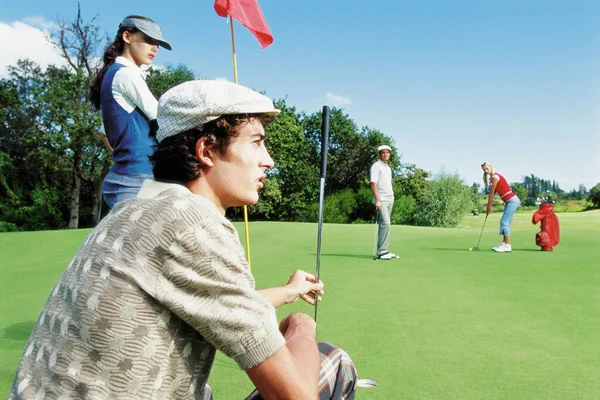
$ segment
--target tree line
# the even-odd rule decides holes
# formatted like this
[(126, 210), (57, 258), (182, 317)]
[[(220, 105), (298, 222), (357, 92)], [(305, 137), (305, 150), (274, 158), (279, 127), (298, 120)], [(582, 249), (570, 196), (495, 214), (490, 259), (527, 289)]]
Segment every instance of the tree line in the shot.
[[(74, 228), (95, 226), (108, 210), (102, 199), (102, 181), (112, 164), (111, 156), (100, 137), (101, 115), (92, 109), (87, 97), (92, 78), (99, 65), (93, 63), (108, 42), (102, 38), (94, 21), (84, 22), (79, 9), (76, 18), (71, 23), (61, 23), (52, 40), (67, 62), (62, 66), (51, 65), (44, 68), (29, 60), (21, 60), (9, 68), (8, 76), (0, 80), (0, 231)], [(390, 163), (393, 172), (393, 186), (396, 198), (392, 218), (393, 223), (433, 226), (456, 226), (465, 214), (477, 206), (479, 185), (474, 183), (470, 188), (457, 174), (440, 173), (434, 176), (413, 164), (403, 163), (391, 137), (376, 129), (366, 126), (360, 127), (341, 109), (333, 107), (330, 114), (330, 132), (324, 221), (331, 223), (356, 223), (373, 221), (374, 215), (369, 179), (369, 166), (378, 159), (377, 146), (387, 144), (393, 148)], [(274, 101), (282, 113), (266, 129), (266, 144), (275, 162), (275, 168), (269, 171), (259, 203), (248, 208), (251, 220), (317, 221), (318, 203), (321, 127), (321, 112), (308, 113), (299, 111), (283, 98)], [(148, 87), (157, 98), (170, 88), (180, 83), (197, 78), (184, 64), (160, 69), (150, 67), (147, 78)], [(529, 201), (549, 189), (558, 196), (584, 197), (588, 195), (584, 187), (575, 193), (564, 193), (557, 184), (531, 175), (521, 183), (513, 183), (512, 187), (522, 200)], [(241, 209), (228, 210), (231, 219), (241, 218)]]

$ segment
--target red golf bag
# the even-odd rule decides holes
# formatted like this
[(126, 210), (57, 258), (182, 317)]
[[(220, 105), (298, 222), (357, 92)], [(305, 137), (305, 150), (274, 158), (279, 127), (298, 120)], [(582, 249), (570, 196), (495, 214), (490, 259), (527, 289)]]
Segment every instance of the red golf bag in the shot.
[(553, 251), (553, 247), (559, 244), (560, 238), (560, 230), (558, 218), (554, 212), (554, 208), (552, 204), (543, 203), (545, 204), (540, 204), (540, 209), (533, 214), (532, 222), (534, 225), (541, 221), (541, 230), (536, 235), (536, 245), (540, 246), (542, 251)]

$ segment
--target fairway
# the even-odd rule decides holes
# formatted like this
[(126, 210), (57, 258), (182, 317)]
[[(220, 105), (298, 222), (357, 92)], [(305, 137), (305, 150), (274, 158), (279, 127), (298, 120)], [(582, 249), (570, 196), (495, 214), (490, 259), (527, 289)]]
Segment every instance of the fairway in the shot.
[[(490, 214), (481, 240), (480, 251), (467, 251), (477, 243), (484, 216), (466, 216), (460, 229), (450, 229), (392, 226), (389, 250), (400, 255), (399, 260), (381, 261), (372, 260), (374, 225), (323, 225), (321, 278), (326, 284), (324, 301), (319, 305), (318, 338), (344, 348), (352, 356), (361, 377), (379, 380), (379, 388), (357, 390), (358, 399), (474, 399), (577, 399), (600, 399), (600, 211), (558, 214), (561, 226), (561, 242), (553, 252), (541, 252), (535, 244), (535, 234), (540, 228), (531, 224), (531, 213), (516, 213), (513, 225), (513, 253), (499, 254), (490, 251), (491, 247), (500, 243), (498, 232), (499, 213)], [(0, 397), (7, 394), (29, 333), (51, 289), (89, 230), (0, 233)], [(258, 288), (283, 284), (295, 268), (315, 272), (317, 224), (254, 222), (250, 225), (252, 268)], [(232, 361), (219, 353), (210, 380), (216, 400), (243, 399), (252, 389), (251, 383)], [(278, 309), (280, 318), (293, 311), (314, 312), (306, 303), (297, 303)], [(243, 233), (243, 224), (236, 224), (238, 231)]]

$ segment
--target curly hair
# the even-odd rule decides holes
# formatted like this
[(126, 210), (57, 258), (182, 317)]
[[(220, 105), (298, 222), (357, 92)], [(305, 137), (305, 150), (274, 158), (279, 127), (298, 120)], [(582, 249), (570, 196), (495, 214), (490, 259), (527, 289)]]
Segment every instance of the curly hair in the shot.
[(263, 114), (236, 114), (222, 116), (201, 126), (164, 139), (157, 146), (150, 160), (153, 165), (154, 178), (158, 181), (183, 184), (194, 181), (200, 177), (202, 169), (206, 166), (196, 157), (196, 142), (203, 137), (208, 137), (206, 144), (213, 146), (221, 155), (225, 154), (231, 142), (231, 138), (238, 137), (240, 127), (252, 120), (258, 120), (264, 127), (272, 119)]

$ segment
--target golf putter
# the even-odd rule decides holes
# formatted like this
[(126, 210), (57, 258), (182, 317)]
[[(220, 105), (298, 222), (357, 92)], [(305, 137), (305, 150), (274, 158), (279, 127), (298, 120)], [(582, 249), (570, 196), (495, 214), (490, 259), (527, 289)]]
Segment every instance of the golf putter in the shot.
[(475, 250), (479, 250), (479, 246), (483, 231), (484, 231), (485, 223), (486, 225), (487, 218), (489, 214), (486, 214), (484, 221), (479, 238), (477, 244), (474, 249)]
[(375, 222), (374, 240), (373, 251), (373, 259), (376, 260), (377, 258), (377, 239), (379, 224), (378, 225), (379, 217), (379, 211), (377, 211)]
[[(330, 113), (329, 112), (329, 106), (323, 106), (322, 117), (321, 156), (321, 169), (320, 180), (319, 203), (318, 229), (317, 242), (317, 252), (315, 280), (317, 284), (320, 280), (320, 272), (321, 250), (322, 232), (324, 205), (324, 198), (328, 148), (329, 126)], [(319, 293), (315, 291), (315, 299), (314, 320), (317, 321)]]

